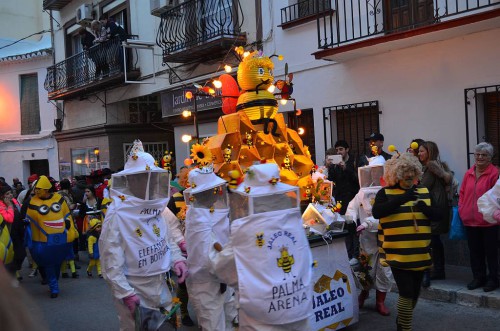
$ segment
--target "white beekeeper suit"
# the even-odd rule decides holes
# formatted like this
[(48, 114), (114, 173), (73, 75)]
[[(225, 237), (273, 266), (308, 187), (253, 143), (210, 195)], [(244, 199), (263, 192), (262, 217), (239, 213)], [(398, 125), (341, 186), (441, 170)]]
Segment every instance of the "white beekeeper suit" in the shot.
[(211, 253), (214, 257), (215, 272), (221, 279), (237, 289), (237, 295), (239, 310), (239, 331), (271, 331), (310, 330), (308, 319), (312, 312), (312, 256), (308, 241), (302, 226), (298, 188), (279, 182), (279, 170), (276, 164), (253, 165), (248, 169), (244, 182), (230, 195), (231, 231), (230, 242), (219, 252), (215, 247), (211, 247)]
[(99, 243), (103, 275), (111, 287), (113, 295), (118, 301), (120, 330), (135, 330), (134, 321), (131, 314), (137, 304), (143, 307), (158, 310), (162, 308), (170, 310), (172, 306), (172, 299), (165, 278), (172, 265), (180, 278), (184, 278), (187, 273), (185, 262), (177, 245), (173, 242), (167, 222), (162, 215), (169, 198), (169, 172), (157, 167), (152, 156), (144, 152), (140, 141), (135, 141), (124, 170), (112, 176), (111, 197), (114, 201), (109, 207), (103, 225)]
[[(383, 165), (373, 165), (369, 165), (358, 169), (358, 173), (360, 185), (360, 189), (358, 193), (350, 202), (346, 211), (345, 217), (355, 221), (356, 219), (360, 219), (360, 225), (357, 229), (359, 234), (360, 249), (362, 254), (366, 254), (368, 260), (368, 264), (371, 268), (369, 274), (373, 282), (372, 286), (377, 290), (377, 309), (383, 311), (382, 315), (389, 315), (384, 305), (385, 293), (390, 291), (394, 283), (393, 277), (390, 267), (385, 267), (381, 265), (379, 261), (378, 241), (378, 230), (379, 220), (372, 217), (372, 207), (377, 193), (382, 187), (380, 184), (380, 178), (383, 174)], [(367, 286), (363, 284), (363, 290), (359, 297), (359, 304), (362, 308), (365, 299), (368, 297), (368, 292), (371, 286)], [(365, 277), (358, 274), (358, 277)], [(380, 309), (378, 305), (382, 306)]]
[(198, 325), (205, 331), (217, 331), (232, 330), (232, 323), (236, 316), (236, 310), (234, 300), (234, 290), (230, 288), (214, 275), (211, 257), (209, 255), (209, 249), (214, 242), (227, 243), (229, 236), (229, 226), (226, 181), (213, 173), (212, 165), (190, 171), (188, 178), (190, 187), (183, 192), (189, 204), (186, 214), (184, 237), (186, 241), (187, 257), (187, 263), (190, 270), (190, 275), (186, 283), (190, 301), (195, 311), (198, 321)]

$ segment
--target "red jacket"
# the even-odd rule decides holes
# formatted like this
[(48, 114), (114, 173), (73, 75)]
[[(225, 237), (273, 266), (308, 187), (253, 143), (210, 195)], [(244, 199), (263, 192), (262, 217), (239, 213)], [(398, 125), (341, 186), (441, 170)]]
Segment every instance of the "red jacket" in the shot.
[(477, 201), (483, 194), (494, 186), (499, 176), (499, 172), (496, 166), (490, 164), (476, 182), (475, 173), (475, 165), (468, 170), (465, 174), (460, 188), (458, 208), (460, 216), (464, 225), (474, 227), (487, 227), (497, 225), (486, 222), (483, 218), (483, 215), (478, 210)]

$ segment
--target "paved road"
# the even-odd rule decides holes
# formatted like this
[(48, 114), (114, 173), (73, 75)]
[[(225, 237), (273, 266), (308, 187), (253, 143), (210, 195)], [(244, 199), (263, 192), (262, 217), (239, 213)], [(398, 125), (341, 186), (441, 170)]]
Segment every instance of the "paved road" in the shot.
[[(118, 322), (115, 309), (109, 288), (103, 279), (95, 278), (90, 279), (85, 276), (84, 263), (82, 263), (82, 269), (78, 271), (82, 276), (78, 279), (60, 279), (61, 294), (57, 299), (50, 299), (47, 285), (42, 287), (38, 278), (27, 278), (28, 268), (23, 270), (24, 279), (21, 286), (29, 293), (34, 301), (27, 306), (32, 312), (39, 309), (51, 331), (99, 331), (118, 330)], [(414, 323), (414, 330), (437, 331), (447, 330), (462, 331), (470, 331), (477, 330), (488, 331), (499, 330), (500, 320), (500, 311), (491, 309), (468, 307), (454, 304), (425, 300), (420, 300), (415, 310)], [(365, 308), (361, 309), (359, 323), (345, 329), (349, 331), (359, 330), (376, 331), (382, 331), (395, 330), (395, 322), (397, 294), (391, 292), (387, 298), (387, 304), (392, 313), (389, 317), (380, 316), (374, 309), (374, 292), (365, 304)], [(186, 328), (184, 327), (180, 330), (199, 330), (195, 327)]]

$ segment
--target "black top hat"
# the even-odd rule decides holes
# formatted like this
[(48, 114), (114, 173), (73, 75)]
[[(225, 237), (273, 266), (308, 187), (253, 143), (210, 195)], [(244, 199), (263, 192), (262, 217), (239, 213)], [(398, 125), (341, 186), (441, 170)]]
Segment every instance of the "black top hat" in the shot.
[(376, 141), (381, 140), (379, 141), (384, 141), (384, 136), (380, 133), (373, 133), (367, 138), (365, 138), (365, 141)]

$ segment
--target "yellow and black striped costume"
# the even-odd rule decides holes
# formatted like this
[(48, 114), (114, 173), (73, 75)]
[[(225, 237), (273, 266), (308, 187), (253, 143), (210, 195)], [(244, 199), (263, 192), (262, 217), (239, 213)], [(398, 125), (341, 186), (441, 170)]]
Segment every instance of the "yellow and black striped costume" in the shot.
[[(430, 268), (431, 264), (430, 247), (431, 233), (430, 220), (414, 206), (415, 201), (409, 201), (398, 207), (389, 215), (380, 218), (378, 230), (378, 240), (380, 256), (380, 261), (382, 265), (405, 270), (424, 270)], [(405, 193), (405, 190), (398, 187), (387, 187), (378, 192), (377, 198), (390, 200)], [(429, 207), (431, 204), (430, 194), (427, 188), (421, 186), (417, 186), (417, 190), (419, 199), (424, 201)]]

